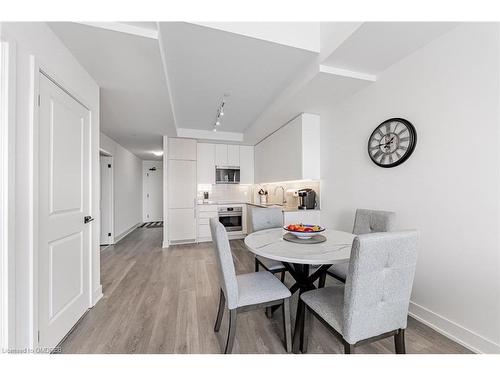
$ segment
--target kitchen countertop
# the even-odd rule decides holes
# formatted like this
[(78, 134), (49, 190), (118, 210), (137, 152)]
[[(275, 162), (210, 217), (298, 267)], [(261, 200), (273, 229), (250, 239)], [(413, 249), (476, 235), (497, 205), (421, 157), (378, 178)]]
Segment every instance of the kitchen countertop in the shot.
[(201, 205), (220, 205), (241, 204), (245, 204), (258, 207), (264, 208), (275, 207), (279, 207), (281, 208), (283, 212), (291, 212), (314, 211), (320, 211), (320, 209), (306, 210), (300, 210), (296, 207), (283, 206), (281, 205), (272, 203), (266, 204), (255, 203), (239, 201), (214, 201), (208, 200), (210, 201), (205, 201), (202, 203), (199, 202), (196, 204)]

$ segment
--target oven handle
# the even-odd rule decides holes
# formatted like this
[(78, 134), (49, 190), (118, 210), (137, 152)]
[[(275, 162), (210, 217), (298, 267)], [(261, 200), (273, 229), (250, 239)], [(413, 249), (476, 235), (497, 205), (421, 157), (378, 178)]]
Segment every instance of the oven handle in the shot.
[(242, 215), (241, 211), (236, 213), (218, 213), (218, 217), (241, 217)]

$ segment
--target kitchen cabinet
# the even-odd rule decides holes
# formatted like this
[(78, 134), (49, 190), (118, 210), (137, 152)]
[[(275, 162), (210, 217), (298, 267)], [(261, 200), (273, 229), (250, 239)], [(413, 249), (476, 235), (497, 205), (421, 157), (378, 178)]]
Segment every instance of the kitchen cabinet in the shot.
[(227, 145), (227, 166), (232, 166), (239, 167), (240, 165), (240, 146), (238, 145)]
[(260, 183), (309, 179), (314, 180), (320, 179), (320, 117), (316, 115), (303, 113), (295, 118), (255, 146), (255, 182)]
[(196, 242), (196, 225), (195, 210), (187, 208), (185, 209), (169, 209), (168, 221), (169, 227), (169, 240), (170, 244)]
[(209, 222), (210, 218), (218, 218), (218, 209), (217, 205), (198, 205), (197, 214), (197, 242), (204, 242), (212, 240)]
[(216, 144), (202, 143), (197, 143), (197, 184), (215, 184), (215, 152)]
[(217, 144), (199, 143), (197, 147), (197, 184), (215, 184), (215, 166), (230, 167), (240, 167), (240, 183), (245, 184), (254, 184), (254, 146), (245, 146), (222, 144)]
[(185, 243), (196, 242), (196, 209), (195, 205), (197, 190), (197, 140), (176, 138), (168, 138), (167, 160), (167, 174), (168, 214), (166, 221), (168, 228), (168, 244)]
[(215, 144), (215, 162), (216, 166), (227, 166), (227, 160), (228, 162), (227, 155), (228, 151), (227, 146), (229, 145), (225, 144)]
[(240, 184), (254, 184), (254, 146), (240, 146), (239, 150), (240, 160), (239, 158), (240, 164)]
[(197, 190), (196, 179), (196, 161), (186, 160), (168, 160), (168, 179), (169, 183), (168, 196), (168, 204), (170, 209), (177, 208), (194, 208), (194, 204), (196, 199)]
[(218, 166), (229, 166), (240, 167), (240, 146), (236, 145), (216, 144), (215, 147), (215, 164)]
[(185, 160), (196, 160), (197, 152), (197, 141), (193, 139), (175, 138), (168, 138), (168, 144), (167, 155), (168, 159)]

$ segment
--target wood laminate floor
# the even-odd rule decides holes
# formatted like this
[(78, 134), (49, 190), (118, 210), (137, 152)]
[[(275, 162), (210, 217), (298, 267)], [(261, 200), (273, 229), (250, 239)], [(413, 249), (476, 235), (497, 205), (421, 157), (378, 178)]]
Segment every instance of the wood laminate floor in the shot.
[[(101, 255), (101, 278), (104, 296), (83, 318), (61, 345), (62, 353), (219, 353), (227, 331), (227, 316), (226, 312), (220, 333), (212, 332), (217, 309), (219, 292), (217, 267), (212, 243), (174, 246), (168, 249), (161, 249), (162, 229), (150, 229), (138, 228), (119, 243), (106, 249)], [(233, 353), (284, 353), (281, 314), (278, 310), (272, 319), (268, 319), (263, 311), (253, 311), (238, 315), (236, 339)], [(466, 349), (410, 317), (405, 341), (408, 353), (470, 353)], [(309, 353), (343, 353), (343, 347), (320, 323), (314, 320), (309, 341)], [(242, 240), (231, 241), (237, 273), (253, 272), (253, 256), (245, 248)], [(375, 343), (357, 348), (357, 353), (394, 353), (393, 339), (386, 339)], [(292, 301), (292, 324), (297, 298), (296, 294)], [(288, 274), (286, 284), (291, 285), (293, 281)]]

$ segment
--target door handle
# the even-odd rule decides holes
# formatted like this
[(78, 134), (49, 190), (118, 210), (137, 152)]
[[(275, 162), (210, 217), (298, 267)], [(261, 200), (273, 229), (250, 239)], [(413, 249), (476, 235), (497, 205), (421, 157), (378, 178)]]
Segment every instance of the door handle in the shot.
[(85, 216), (84, 219), (84, 224), (86, 224), (94, 220), (95, 219), (90, 216)]

